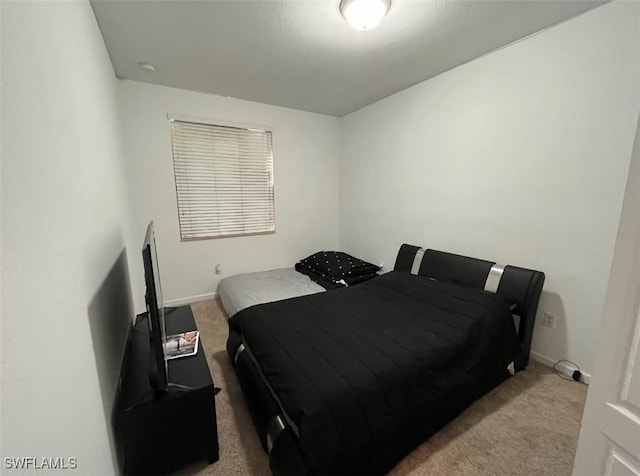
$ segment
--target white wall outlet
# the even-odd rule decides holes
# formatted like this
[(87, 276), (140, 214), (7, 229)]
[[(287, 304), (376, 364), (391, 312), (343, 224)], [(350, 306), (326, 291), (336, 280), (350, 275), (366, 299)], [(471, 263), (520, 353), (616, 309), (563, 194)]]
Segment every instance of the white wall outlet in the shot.
[(554, 328), (556, 328), (556, 324), (557, 318), (556, 320), (556, 315), (553, 314), (548, 312), (545, 312), (543, 318), (543, 325), (547, 327)]

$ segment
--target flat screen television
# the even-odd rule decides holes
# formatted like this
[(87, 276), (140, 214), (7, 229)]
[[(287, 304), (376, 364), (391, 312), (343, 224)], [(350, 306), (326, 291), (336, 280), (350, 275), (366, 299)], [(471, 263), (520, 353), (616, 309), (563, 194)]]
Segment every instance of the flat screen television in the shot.
[(149, 371), (150, 382), (153, 389), (158, 392), (165, 392), (169, 389), (167, 361), (164, 350), (164, 344), (166, 339), (165, 326), (165, 315), (162, 294), (153, 220), (148, 225), (142, 250), (146, 290), (145, 298), (150, 340)]

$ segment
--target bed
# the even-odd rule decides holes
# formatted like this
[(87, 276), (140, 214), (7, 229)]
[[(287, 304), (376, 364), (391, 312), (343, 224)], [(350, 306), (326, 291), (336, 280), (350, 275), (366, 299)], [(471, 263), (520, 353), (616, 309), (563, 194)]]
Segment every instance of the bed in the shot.
[(322, 292), (326, 289), (313, 281), (306, 275), (300, 273), (293, 268), (284, 268), (267, 271), (239, 274), (227, 277), (221, 280), (218, 286), (218, 292), (221, 302), (227, 313), (227, 317), (230, 318), (240, 311), (254, 305)]
[[(527, 365), (536, 310), (545, 277), (542, 272), (406, 245), (400, 248), (393, 271), (353, 287), (249, 306), (230, 318), (227, 348), (264, 449), (269, 455), (273, 474), (385, 474), (413, 449), (484, 394)], [(520, 315), (517, 330), (511, 314)]]
[(217, 292), (229, 318), (241, 310), (254, 305), (322, 292), (329, 290), (338, 289), (359, 284), (375, 277), (382, 268), (378, 266), (342, 252), (332, 251), (320, 251), (300, 260), (293, 268), (283, 268), (260, 272), (244, 273), (226, 277), (219, 282)]

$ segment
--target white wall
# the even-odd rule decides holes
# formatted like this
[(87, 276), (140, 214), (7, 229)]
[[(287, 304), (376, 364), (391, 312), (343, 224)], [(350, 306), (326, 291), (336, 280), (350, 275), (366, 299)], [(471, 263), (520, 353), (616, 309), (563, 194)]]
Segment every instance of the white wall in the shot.
[[(127, 171), (131, 186), (134, 221), (141, 245), (146, 225), (151, 220), (155, 220), (161, 279), (165, 302), (213, 293), (220, 279), (231, 274), (291, 266), (300, 259), (316, 251), (338, 247), (340, 122), (338, 118), (240, 100), (125, 80), (118, 82), (125, 153), (127, 160)], [(274, 174), (276, 234), (184, 242), (180, 242), (169, 126), (166, 113), (244, 124), (271, 126), (273, 133)], [(142, 265), (137, 253), (132, 258), (132, 277), (136, 307), (142, 309)], [(214, 269), (219, 262), (223, 274), (215, 276)], [(137, 265), (141, 273), (134, 273)]]
[(106, 416), (112, 402), (125, 334), (132, 312), (125, 251), (128, 221), (126, 188), (119, 133), (115, 77), (89, 2), (2, 2), (2, 233), (2, 467), (5, 457), (46, 457), (77, 458), (77, 474), (114, 474)]
[[(551, 359), (569, 358), (588, 371), (592, 363), (597, 324), (601, 314), (639, 106), (639, 3), (615, 3), (602, 7), (443, 74), (344, 117), (341, 171), (341, 246), (345, 250), (392, 268), (398, 246), (404, 242), (541, 270), (547, 274), (532, 350)], [(556, 330), (539, 326), (541, 311), (556, 313), (559, 319)]]

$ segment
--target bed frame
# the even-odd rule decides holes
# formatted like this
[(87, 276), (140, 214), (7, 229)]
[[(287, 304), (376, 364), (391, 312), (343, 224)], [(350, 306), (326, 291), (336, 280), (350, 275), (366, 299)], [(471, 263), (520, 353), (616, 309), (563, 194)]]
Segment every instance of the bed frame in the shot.
[(545, 278), (545, 274), (541, 272), (513, 266), (503, 266), (491, 261), (484, 260), (403, 244), (399, 251), (394, 268), (395, 271), (406, 271), (415, 274), (469, 287), (495, 292), (512, 304), (512, 313), (519, 318), (517, 333), (522, 350), (515, 361), (515, 370), (523, 370), (528, 365), (532, 338), (538, 304)]
[[(533, 331), (538, 304), (545, 278), (544, 273), (514, 266), (501, 266), (494, 262), (403, 244), (397, 255), (394, 271), (400, 271), (497, 293), (512, 304), (512, 312), (519, 317), (517, 333), (522, 350), (514, 362), (516, 371), (524, 369), (528, 364)], [(227, 350), (233, 364), (248, 407), (264, 450), (270, 455), (270, 467), (273, 474), (309, 474), (308, 470), (294, 432), (278, 417), (281, 411), (250, 352), (238, 351), (244, 348), (241, 335), (230, 328)]]

